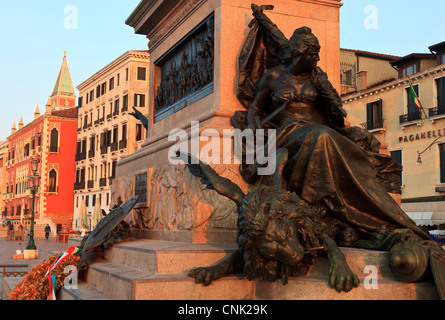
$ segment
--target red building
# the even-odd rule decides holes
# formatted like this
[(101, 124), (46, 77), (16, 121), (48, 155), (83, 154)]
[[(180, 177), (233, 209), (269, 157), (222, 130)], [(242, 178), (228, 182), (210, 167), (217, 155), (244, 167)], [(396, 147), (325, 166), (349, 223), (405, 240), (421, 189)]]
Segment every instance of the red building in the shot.
[(54, 232), (72, 224), (73, 196), (73, 190), (75, 178), (75, 159), (77, 135), (77, 120), (78, 110), (75, 105), (76, 98), (66, 58), (65, 56), (53, 91), (46, 106), (45, 113), (41, 115), (38, 106), (34, 115), (34, 121), (24, 126), (22, 118), (17, 128), (14, 122), (11, 134), (7, 139), (9, 144), (8, 159), (5, 164), (6, 170), (6, 182), (5, 207), (6, 219), (16, 224), (29, 225), (31, 216), (32, 200), (31, 193), (27, 187), (28, 178), (31, 174), (31, 162), (34, 158), (39, 160), (40, 188), (36, 195), (35, 208), (35, 220), (37, 225), (44, 225), (49, 224)]

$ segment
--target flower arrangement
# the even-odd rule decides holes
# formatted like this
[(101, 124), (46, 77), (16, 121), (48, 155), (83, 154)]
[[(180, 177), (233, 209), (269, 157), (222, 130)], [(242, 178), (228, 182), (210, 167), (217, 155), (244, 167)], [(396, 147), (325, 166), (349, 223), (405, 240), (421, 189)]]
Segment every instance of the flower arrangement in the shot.
[[(32, 268), (30, 273), (28, 273), (20, 284), (9, 294), (8, 299), (11, 300), (46, 300), (50, 292), (50, 286), (47, 274), (48, 270), (52, 267), (55, 261), (59, 258), (60, 254), (58, 254), (50, 257), (40, 264)], [(65, 259), (53, 269), (52, 268), (51, 274), (56, 276), (56, 290), (60, 289), (63, 286), (65, 278), (70, 274), (64, 272), (65, 267), (69, 265), (77, 266), (79, 258), (73, 255), (70, 255)]]

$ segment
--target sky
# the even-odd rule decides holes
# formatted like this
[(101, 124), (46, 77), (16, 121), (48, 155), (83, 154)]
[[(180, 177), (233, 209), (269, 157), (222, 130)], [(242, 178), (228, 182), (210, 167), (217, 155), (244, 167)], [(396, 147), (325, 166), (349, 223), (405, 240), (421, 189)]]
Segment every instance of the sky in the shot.
[[(31, 123), (37, 104), (43, 114), (49, 96), (53, 89), (63, 58), (63, 51), (67, 51), (67, 58), (73, 83), (75, 87), (128, 50), (147, 50), (148, 41), (145, 36), (134, 34), (134, 30), (124, 23), (141, 0), (24, 0), (20, 1), (0, 0), (0, 140), (5, 140), (10, 134), (13, 121), (17, 125), (22, 115), (25, 125)], [(445, 40), (445, 24), (442, 19), (445, 9), (445, 0), (426, 0), (421, 2), (417, 0), (342, 0), (343, 5), (340, 11), (340, 47), (403, 56), (413, 53), (429, 53), (428, 47)], [(273, 0), (264, 1), (273, 5)]]

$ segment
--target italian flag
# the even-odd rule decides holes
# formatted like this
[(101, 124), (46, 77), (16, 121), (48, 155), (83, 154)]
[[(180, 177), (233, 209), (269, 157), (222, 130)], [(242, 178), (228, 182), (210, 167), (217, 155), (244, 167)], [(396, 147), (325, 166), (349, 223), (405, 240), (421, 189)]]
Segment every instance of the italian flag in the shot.
[(408, 76), (408, 78), (410, 86), (410, 88), (415, 104), (420, 112), (421, 112), (423, 108), (421, 104), (420, 100), (417, 95), (412, 85), (411, 81)]

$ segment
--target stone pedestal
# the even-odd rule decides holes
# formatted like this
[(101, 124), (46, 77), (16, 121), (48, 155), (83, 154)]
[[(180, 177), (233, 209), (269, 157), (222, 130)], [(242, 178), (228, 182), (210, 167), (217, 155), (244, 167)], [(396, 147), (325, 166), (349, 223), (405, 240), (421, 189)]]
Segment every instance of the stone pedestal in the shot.
[[(61, 289), (58, 295), (58, 300), (114, 300), (182, 300), (186, 301), (199, 300), (438, 300), (439, 298), (434, 282), (427, 280), (417, 283), (403, 283), (394, 278), (388, 266), (388, 252), (345, 248), (341, 248), (351, 269), (360, 279), (359, 287), (347, 293), (339, 293), (328, 286), (329, 265), (327, 257), (318, 257), (308, 275), (300, 277), (290, 277), (288, 284), (284, 286), (279, 279), (273, 282), (263, 281), (250, 281), (241, 274), (228, 276), (213, 282), (207, 287), (195, 283), (193, 279), (187, 277), (187, 272), (192, 268), (212, 265), (238, 249), (235, 243), (199, 244), (154, 240), (134, 240), (115, 245), (105, 252), (105, 258), (98, 260), (90, 266), (84, 281), (80, 281), (76, 290)], [(70, 239), (70, 245), (79, 245), (81, 239)]]
[(38, 259), (38, 249), (34, 250), (24, 250), (24, 258), (25, 260), (29, 260)]
[[(214, 139), (220, 139), (221, 150), (212, 150), (220, 160), (224, 143), (232, 143), (230, 138), (222, 138), (223, 130), (232, 128), (230, 120), (236, 111), (245, 110), (236, 97), (238, 60), (241, 48), (250, 30), (248, 25), (253, 18), (251, 6), (252, 1), (232, 0), (179, 0), (173, 1), (147, 0), (142, 1), (126, 22), (139, 34), (148, 36), (151, 63), (148, 92), (149, 96), (149, 128), (147, 138), (138, 151), (118, 163), (116, 179), (112, 188), (112, 206), (119, 194), (124, 202), (132, 197), (136, 189), (146, 195), (146, 199), (136, 206), (135, 214), (130, 218), (132, 223), (144, 227), (146, 236), (151, 238), (199, 243), (235, 241), (237, 215), (235, 205), (230, 201), (205, 188), (185, 167), (171, 163), (168, 156), (177, 146), (177, 139), (168, 139), (173, 130), (180, 130), (189, 137), (189, 152), (196, 157)], [(333, 85), (339, 88), (340, 61), (339, 38), (339, 16), (340, 0), (282, 0), (273, 2), (275, 9), (266, 13), (289, 39), (296, 28), (308, 25), (319, 39), (322, 48), (320, 67), (329, 74)], [(180, 97), (168, 107), (159, 109), (158, 89), (171, 74), (171, 70), (178, 70), (182, 64), (195, 58), (199, 60), (200, 51), (204, 51), (202, 42), (209, 38), (213, 48), (212, 81), (185, 97)], [(211, 164), (218, 173), (236, 183), (246, 192), (248, 187), (239, 176), (238, 166), (234, 161), (227, 165)], [(201, 137), (209, 128), (216, 135), (207, 140)], [(138, 183), (146, 178), (146, 189)], [(199, 122), (198, 130), (194, 129), (192, 121)], [(193, 148), (197, 135), (202, 138)]]

